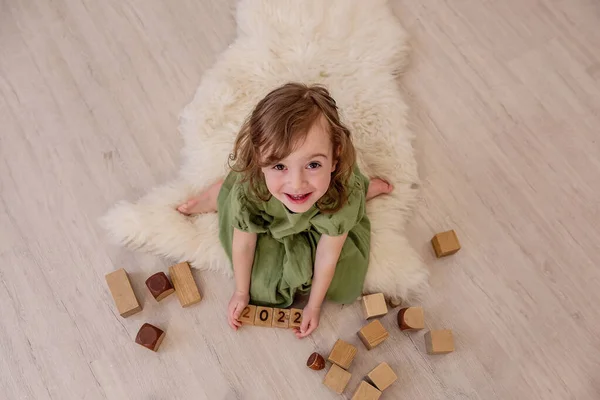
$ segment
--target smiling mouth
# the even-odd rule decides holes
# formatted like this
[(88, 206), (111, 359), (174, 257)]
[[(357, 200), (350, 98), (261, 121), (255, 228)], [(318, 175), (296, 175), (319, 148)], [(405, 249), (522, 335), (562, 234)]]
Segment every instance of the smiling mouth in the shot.
[(311, 193), (297, 195), (293, 195), (289, 194), (286, 193), (287, 198), (293, 203), (298, 204), (300, 204), (304, 202), (310, 197)]

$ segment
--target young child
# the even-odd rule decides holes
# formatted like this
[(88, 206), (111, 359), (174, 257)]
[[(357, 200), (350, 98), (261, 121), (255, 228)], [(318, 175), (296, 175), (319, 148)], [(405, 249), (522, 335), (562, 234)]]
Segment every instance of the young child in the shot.
[(295, 330), (296, 336), (302, 338), (311, 334), (318, 326), (321, 306), (325, 298), (338, 303), (351, 303), (361, 294), (369, 260), (370, 240), (370, 223), (365, 211), (365, 202), (378, 195), (391, 192), (392, 186), (379, 178), (370, 180), (362, 175), (355, 163), (355, 152), (349, 130), (341, 124), (335, 101), (324, 87), (289, 83), (269, 93), (259, 102), (239, 132), (230, 160), (231, 171), (224, 180), (214, 184), (204, 192), (177, 207), (182, 214), (218, 212), (221, 242), (233, 266), (236, 287), (228, 306), (228, 322), (233, 329), (240, 327), (239, 316), (248, 303), (284, 308), (291, 305), (296, 294), (310, 292), (308, 303), (304, 309), (301, 328)]

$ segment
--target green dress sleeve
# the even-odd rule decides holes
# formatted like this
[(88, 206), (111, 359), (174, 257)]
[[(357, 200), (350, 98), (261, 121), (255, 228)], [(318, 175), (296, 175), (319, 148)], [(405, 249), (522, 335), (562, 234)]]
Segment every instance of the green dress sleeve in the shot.
[(257, 203), (248, 198), (246, 185), (236, 182), (232, 187), (229, 196), (229, 204), (231, 212), (231, 222), (233, 227), (241, 231), (252, 233), (264, 233), (268, 231), (269, 223), (264, 214)]

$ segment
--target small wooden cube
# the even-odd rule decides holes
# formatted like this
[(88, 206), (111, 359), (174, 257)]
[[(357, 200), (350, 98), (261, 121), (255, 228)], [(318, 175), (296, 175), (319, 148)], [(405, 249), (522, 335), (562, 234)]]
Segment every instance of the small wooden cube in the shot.
[(382, 392), (365, 381), (361, 381), (358, 387), (351, 400), (377, 400), (381, 397)]
[(298, 309), (292, 308), (290, 311), (289, 328), (300, 328), (302, 321), (303, 311), (302, 309)]
[(424, 328), (424, 315), (422, 307), (408, 307), (400, 310), (397, 317), (399, 328), (404, 331), (405, 330), (419, 330)]
[(427, 353), (432, 354), (444, 354), (452, 352), (455, 350), (454, 344), (453, 335), (451, 330), (433, 330), (435, 331), (430, 331), (425, 334), (425, 340)]
[(324, 368), (325, 366), (325, 360), (319, 353), (315, 352), (310, 355), (310, 356), (307, 361), (306, 365), (310, 368), (314, 370), (320, 370)]
[(371, 382), (381, 391), (385, 390), (387, 388), (394, 382), (397, 380), (397, 376), (388, 364), (384, 362), (382, 362), (367, 375)]
[(165, 335), (164, 331), (150, 324), (146, 323), (142, 325), (136, 336), (135, 342), (151, 350), (156, 352), (160, 346), (163, 340)]
[(367, 295), (362, 297), (362, 301), (363, 311), (365, 319), (382, 316), (387, 314), (388, 310), (385, 298), (381, 292), (376, 294)]
[(238, 320), (244, 324), (250, 325), (254, 325), (255, 318), (256, 312), (257, 307), (253, 305), (247, 305), (242, 312)]
[(289, 326), (290, 315), (291, 311), (287, 309), (274, 308), (272, 324), (273, 327), (284, 328), (288, 328)]
[(176, 292), (180, 301), (181, 307), (188, 307), (201, 301), (201, 296), (193, 276), (189, 265), (187, 262), (183, 262), (170, 267), (169, 268), (169, 272)]
[(359, 337), (368, 350), (370, 350), (379, 345), (389, 337), (389, 333), (387, 331), (383, 326), (379, 320), (375, 320), (365, 326), (357, 333)]
[(357, 352), (357, 348), (354, 346), (340, 339), (338, 339), (334, 345), (332, 350), (328, 357), (328, 361), (329, 361), (347, 370), (350, 366)]
[(447, 256), (456, 253), (461, 247), (457, 236), (454, 230), (450, 230), (445, 232), (439, 233), (434, 236), (431, 241), (436, 255), (438, 258)]
[(174, 292), (175, 290), (173, 286), (164, 272), (158, 272), (147, 279), (145, 283), (147, 287), (155, 299), (156, 301), (160, 301), (168, 296)]
[(351, 377), (351, 374), (337, 365), (333, 364), (330, 369), (327, 373), (324, 379), (323, 383), (340, 395), (344, 391)]
[(256, 308), (256, 313), (254, 323), (255, 326), (272, 327), (273, 312), (273, 308), (267, 307), (262, 307), (260, 306)]
[(122, 268), (104, 276), (119, 313), (124, 318), (128, 317), (142, 310), (133, 290), (126, 271)]

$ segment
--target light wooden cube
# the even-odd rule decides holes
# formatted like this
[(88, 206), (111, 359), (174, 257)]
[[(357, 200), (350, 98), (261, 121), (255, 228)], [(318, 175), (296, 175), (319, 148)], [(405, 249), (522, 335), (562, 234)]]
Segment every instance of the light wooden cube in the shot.
[(388, 364), (384, 362), (382, 362), (367, 375), (371, 382), (381, 391), (385, 390), (387, 388), (394, 382), (397, 380), (397, 376)]
[(256, 312), (257, 307), (253, 305), (247, 305), (242, 312), (240, 316), (239, 321), (243, 323), (244, 324), (250, 325), (254, 325), (255, 318)]
[(126, 271), (122, 268), (104, 276), (119, 313), (124, 318), (128, 317), (142, 310), (142, 308), (139, 303), (132, 288)]
[(452, 352), (455, 350), (454, 344), (453, 335), (451, 330), (434, 330), (426, 333), (425, 336), (425, 340), (427, 353), (432, 354), (444, 354)]
[(367, 295), (362, 297), (362, 301), (363, 311), (365, 319), (382, 316), (387, 314), (388, 310), (385, 298), (381, 292), (376, 294)]
[(365, 381), (361, 381), (358, 387), (351, 400), (377, 400), (381, 397), (382, 392)]
[(333, 348), (328, 357), (328, 361), (329, 361), (347, 370), (350, 366), (357, 352), (357, 348), (354, 346), (340, 339), (338, 339), (334, 345)]
[(436, 255), (438, 258), (454, 254), (461, 248), (458, 238), (454, 230), (450, 230), (445, 232), (439, 233), (434, 236), (431, 241)]
[(375, 320), (370, 323), (362, 328), (357, 334), (367, 349), (370, 350), (379, 345), (389, 337), (389, 333), (387, 331), (383, 326), (379, 320)]
[(254, 323), (255, 326), (272, 327), (273, 312), (273, 308), (267, 307), (260, 307), (260, 306), (256, 308), (256, 313)]
[(303, 310), (302, 309), (298, 309), (292, 308), (290, 311), (289, 328), (300, 328), (302, 321), (303, 314)]
[(399, 328), (402, 330), (419, 330), (424, 328), (424, 315), (422, 307), (408, 307), (400, 310), (397, 317)]
[(327, 373), (324, 379), (323, 383), (340, 395), (344, 391), (351, 377), (351, 374), (337, 365), (333, 364), (330, 369)]
[(188, 307), (201, 301), (201, 296), (193, 276), (189, 265), (186, 261), (169, 267), (169, 273), (178, 298), (182, 307)]
[(291, 311), (287, 309), (274, 308), (272, 324), (273, 327), (284, 328), (288, 328), (289, 326), (290, 315)]

